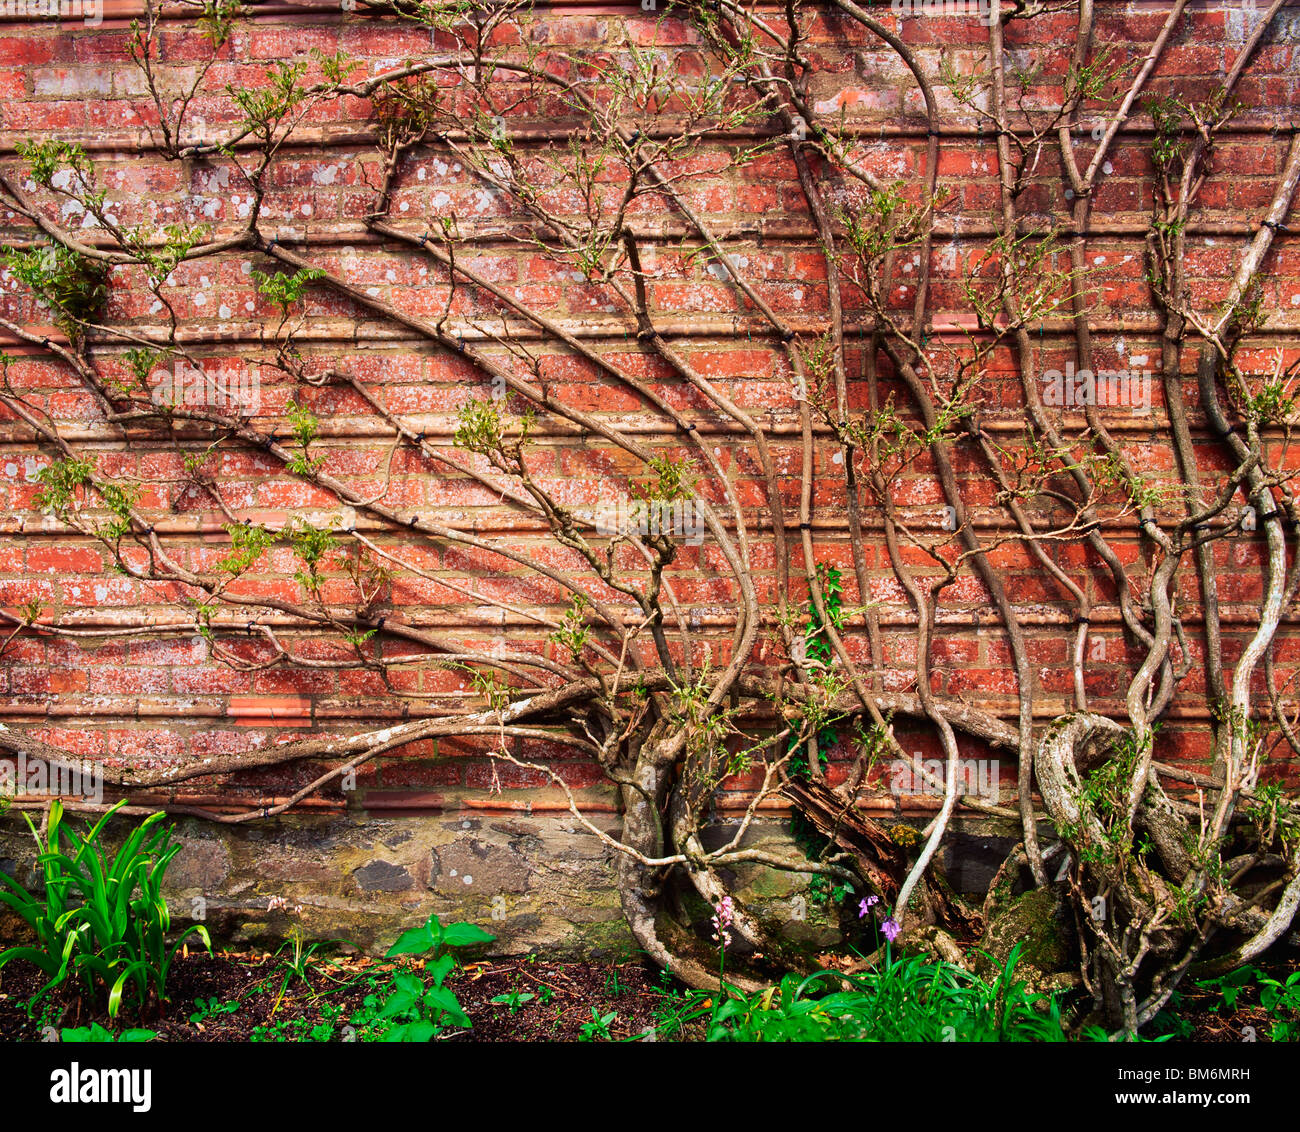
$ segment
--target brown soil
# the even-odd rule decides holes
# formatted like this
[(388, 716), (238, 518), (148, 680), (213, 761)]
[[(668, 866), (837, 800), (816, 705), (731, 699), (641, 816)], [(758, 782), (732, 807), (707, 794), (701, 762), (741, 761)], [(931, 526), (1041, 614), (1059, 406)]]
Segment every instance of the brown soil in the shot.
[[(330, 957), (309, 965), (307, 981), (290, 974), (282, 957), (227, 951), (211, 956), (201, 952), (178, 958), (168, 979), (169, 1002), (138, 1017), (123, 1017), (119, 1025), (147, 1027), (169, 1042), (329, 1041), (364, 1040), (364, 1021), (356, 1021), (370, 995), (382, 1001), (395, 963), (354, 956)], [(704, 1026), (698, 1019), (674, 1022), (690, 1010), (686, 995), (653, 969), (638, 962), (551, 962), (531, 956), (466, 963), (448, 982), (473, 1024), (472, 1029), (445, 1031), (437, 1040), (456, 1042), (584, 1041), (583, 1026), (593, 1023), (593, 1010), (608, 1028), (591, 1036), (598, 1040), (700, 1040)], [(14, 963), (0, 970), (0, 1041), (40, 1041), (50, 1026), (82, 1026), (94, 1021), (109, 1024), (102, 1013), (88, 1013), (74, 992), (50, 999), (29, 1019), (25, 1005), (44, 980), (27, 964)], [(1188, 986), (1175, 1011), (1180, 1022), (1172, 1040), (1199, 1043), (1241, 1043), (1245, 1027), (1253, 1026), (1260, 1042), (1269, 1041), (1270, 1019), (1248, 991), (1233, 1012), (1217, 1010), (1218, 994)]]
[[(169, 1002), (138, 1017), (119, 1019), (120, 1024), (151, 1028), (165, 1042), (362, 1040), (352, 1022), (370, 994), (382, 999), (395, 964), (361, 957), (335, 957), (312, 965), (306, 983), (294, 974), (281, 995), (287, 971), (282, 959), (259, 954), (220, 952), (213, 958), (202, 952), (177, 959), (168, 979)], [(471, 1030), (447, 1031), (439, 1041), (582, 1041), (582, 1026), (593, 1022), (593, 1008), (607, 1021), (609, 1040), (636, 1038), (656, 1026), (656, 1008), (661, 1014), (682, 1000), (665, 992), (660, 974), (639, 963), (547, 962), (533, 956), (469, 963), (448, 982), (473, 1024)], [(29, 1019), (25, 1004), (43, 981), (35, 969), (17, 962), (0, 971), (0, 1041), (39, 1041), (47, 1027), (87, 1025), (93, 1020), (109, 1025), (102, 1013), (86, 1013), (74, 994), (52, 1001), (47, 1012)], [(514, 1005), (491, 1000), (516, 994)]]

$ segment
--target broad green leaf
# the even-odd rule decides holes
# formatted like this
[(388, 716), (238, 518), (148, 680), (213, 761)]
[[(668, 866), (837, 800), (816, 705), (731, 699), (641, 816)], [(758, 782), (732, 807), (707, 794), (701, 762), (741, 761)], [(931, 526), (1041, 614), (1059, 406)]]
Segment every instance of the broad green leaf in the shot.
[(463, 1011), (455, 995), (449, 989), (442, 987), (432, 987), (424, 994), (424, 1002), (426, 1006), (442, 1011), (459, 1025), (468, 1028), (472, 1025), (470, 1020)]
[(386, 953), (385, 957), (389, 958), (409, 954), (423, 954), (431, 950), (435, 943), (427, 925), (426, 926), (404, 932)]
[(454, 957), (450, 955), (444, 955), (426, 964), (426, 971), (432, 978), (436, 986), (442, 986), (448, 974), (456, 967), (457, 963)]
[(393, 978), (393, 985), (406, 993), (418, 996), (423, 989), (423, 983), (417, 976), (409, 972), (398, 972)]
[(408, 1042), (430, 1042), (440, 1029), (432, 1022), (425, 1020), (420, 1020), (404, 1027), (404, 1035), (402, 1040)]
[(446, 927), (443, 936), (444, 945), (450, 947), (462, 947), (494, 941), (497, 938), (475, 925), (465, 922), (459, 922)]
[(396, 991), (387, 999), (377, 1016), (382, 1019), (392, 1018), (405, 1013), (412, 1009), (417, 1001), (417, 997), (405, 991)]
[(94, 1021), (89, 1027), (63, 1028), (60, 1033), (60, 1041), (67, 1043), (91, 1043), (114, 1042), (113, 1035), (98, 1023)]

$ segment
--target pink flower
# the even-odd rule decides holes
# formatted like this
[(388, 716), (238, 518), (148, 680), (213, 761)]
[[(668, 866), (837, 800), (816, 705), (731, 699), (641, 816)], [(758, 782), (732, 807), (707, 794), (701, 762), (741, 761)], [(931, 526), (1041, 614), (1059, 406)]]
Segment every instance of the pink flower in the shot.
[(859, 918), (865, 917), (872, 906), (878, 902), (879, 897), (873, 894), (860, 901), (859, 910)]
[(712, 923), (714, 928), (713, 939), (721, 942), (724, 947), (728, 946), (731, 942), (731, 935), (727, 930), (734, 921), (734, 906), (730, 896), (724, 896), (715, 908), (715, 914), (712, 918)]
[(880, 928), (888, 941), (893, 942), (902, 931), (899, 925), (892, 917), (885, 920)]

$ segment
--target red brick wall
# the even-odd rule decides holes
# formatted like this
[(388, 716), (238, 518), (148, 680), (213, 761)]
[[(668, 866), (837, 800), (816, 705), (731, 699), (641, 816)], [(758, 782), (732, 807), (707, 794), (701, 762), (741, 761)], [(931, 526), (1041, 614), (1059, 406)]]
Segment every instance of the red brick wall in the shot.
[[(24, 631), (0, 657), (0, 720), (91, 758), (158, 766), (300, 735), (420, 716), (429, 701), (455, 702), (468, 682), (438, 666), (417, 664), (395, 670), (391, 690), (363, 669), (236, 671), (211, 661), (193, 631), (170, 635), (64, 639)], [(144, 132), (152, 111), (124, 57), (130, 5), (109, 6), (102, 26), (13, 21), (0, 26), (0, 155), (12, 170), (17, 140), (46, 135), (81, 142), (94, 157), (119, 219), (235, 226), (247, 196), (213, 164), (163, 161)], [(549, 314), (646, 379), (710, 437), (756, 523), (766, 510), (751, 446), (653, 358), (639, 356), (634, 323), (608, 296), (509, 236), (520, 217), (442, 152), (419, 150), (403, 160), (391, 216), (411, 230), (454, 208), (474, 269)], [(274, 165), (264, 217), (283, 240), (411, 315), (436, 320), (446, 300), (446, 274), (415, 252), (375, 242), (361, 226), (377, 166), (367, 101), (347, 98), (322, 105)], [(46, 619), (93, 632), (192, 621), (174, 586), (136, 583), (110, 571), (102, 547), (38, 515), (34, 473), (52, 457), (10, 413), (0, 412), (0, 607), (42, 600)], [(769, 328), (681, 245), (686, 226), (658, 201), (633, 207), (634, 225), (665, 234), (652, 266), (651, 304), (678, 348), (734, 400), (770, 424), (788, 506), (797, 509), (800, 442), (787, 365)], [(1148, 120), (1139, 113), (1119, 140), (1095, 197), (1098, 234), (1087, 245), (1101, 293), (1091, 321), (1101, 366), (1124, 368), (1147, 356), (1156, 404), (1151, 417), (1112, 410), (1107, 423), (1140, 469), (1165, 472), (1173, 463), (1160, 405), (1158, 320), (1144, 280), (1143, 245), (1151, 192)], [(1284, 10), (1237, 92), (1248, 109), (1225, 131), (1189, 239), (1191, 290), (1204, 308), (1223, 296), (1281, 169), (1297, 107), (1297, 14)], [(725, 235), (760, 294), (799, 332), (826, 324), (826, 270), (789, 157), (782, 150), (738, 171), (728, 167), (718, 138), (685, 171), (684, 196)], [(489, 380), (463, 360), (319, 288), (306, 295), (303, 349), (310, 366), (349, 370), (418, 432), (447, 444), (463, 402), (490, 394)], [(124, 444), (68, 368), (9, 336), (10, 384), (99, 457), (99, 471), (140, 480), (143, 506), (186, 564), (195, 570), (228, 554), (228, 539), (209, 503), (180, 488), (181, 452), (143, 431)], [(489, 611), (442, 582), (471, 587), (533, 612), (557, 612), (560, 588), (490, 554), (439, 545), (362, 517), (355, 527), (428, 573), (395, 581), (392, 615), (467, 643), (550, 649), (528, 617)], [(830, 16), (813, 27), (818, 107), (842, 106), (878, 174), (917, 186), (925, 175), (926, 135), (915, 86), (895, 57), (856, 25)], [(270, 62), (341, 50), (372, 72), (430, 51), (429, 32), (324, 5), (262, 8), (240, 24), (194, 107), (214, 130), (236, 118), (220, 86), (263, 87)], [(374, 809), (559, 803), (532, 775), (482, 759), (483, 740), (428, 742), (365, 769), (361, 798)], [(278, 314), (255, 290), (248, 271), (269, 269), (263, 257), (241, 251), (178, 267), (172, 294), (185, 342), (225, 372), (252, 372)], [(994, 144), (965, 114), (952, 113), (940, 144), (940, 183), (953, 192), (933, 252), (936, 335), (970, 325), (956, 281), (987, 240), (998, 193)], [(404, 448), (394, 456), (385, 502), (577, 570), (577, 559), (479, 485)], [(1014, 715), (1016, 681), (984, 587), (969, 575), (945, 594), (933, 663), (936, 689)], [(528, 29), (533, 40), (617, 62), (626, 36), (684, 76), (707, 66), (694, 31), (631, 6), (568, 5), (542, 11)], [(345, 388), (300, 389), (260, 369), (263, 426), (294, 396), (319, 416), (327, 470), (371, 495), (383, 489), (390, 442), (365, 403)], [(1069, 706), (1068, 603), (1023, 551), (1007, 545), (992, 554), (1027, 628), (1044, 722)], [(1230, 65), (1255, 17), (1232, 6), (1191, 4), (1160, 64), (1151, 89), (1204, 97)], [(301, 513), (339, 513), (336, 501), (257, 452), (230, 445), (205, 464), (243, 515), (274, 524)], [(626, 486), (627, 459), (606, 444), (542, 426), (532, 463), (560, 500), (587, 506)], [(543, 368), (556, 398), (621, 425), (668, 454), (684, 451), (674, 429), (583, 362), (557, 356)], [(1261, 373), (1300, 354), (1300, 254), (1294, 233), (1280, 233), (1265, 264), (1265, 323), (1244, 354)], [(1109, 582), (1090, 552), (1074, 544), (1056, 551), (1097, 601), (1087, 683), (1097, 706), (1116, 706), (1132, 667)], [(723, 656), (733, 618), (729, 578), (715, 547), (683, 547), (670, 577), (696, 631), (693, 647)], [(885, 687), (904, 689), (912, 677), (914, 619), (886, 561), (878, 518), (868, 514), (866, 556), (884, 637)], [(912, 46), (932, 76), (945, 50), (960, 71), (980, 67), (988, 30), (971, 18), (901, 18), (883, 7), (874, 10)], [(1246, 535), (1216, 546), (1229, 663), (1257, 619), (1260, 546)], [(858, 605), (833, 444), (820, 434), (815, 535), (820, 556), (844, 569), (846, 605)], [(1058, 98), (1074, 20), (1067, 13), (1010, 26), (1010, 46), (1044, 65), (1035, 96)], [(1164, 4), (1101, 4), (1099, 37), (1132, 61), (1147, 51), (1167, 12)], [(1024, 421), (1014, 358), (1000, 353), (977, 392), (989, 432), (1013, 443)], [(1171, 759), (1199, 759), (1207, 748), (1200, 665), (1188, 677), (1162, 740)], [(308, 772), (297, 767), (184, 790), (203, 802), (280, 797)], [(160, 315), (130, 270), (115, 270), (108, 319), (121, 327), (156, 328)], [(176, 17), (165, 23), (162, 74), (181, 78), (204, 48), (193, 24)], [(1064, 220), (1067, 207), (1057, 156), (1045, 148), (1026, 206)], [(941, 523), (943, 495), (923, 460), (899, 498), (918, 524)], [(277, 549), (241, 587), (297, 599), (292, 556)], [(1076, 355), (1064, 318), (1036, 328), (1040, 367), (1063, 366)], [(563, 747), (527, 744), (530, 758), (554, 758), (572, 785), (596, 788), (600, 770)], [(862, 301), (846, 287), (852, 402), (862, 408)], [(1194, 354), (1184, 358), (1202, 471), (1211, 478), (1231, 465), (1195, 415)], [(48, 326), (49, 317), (6, 277), (0, 315), (29, 327)], [(970, 451), (953, 452), (968, 499), (991, 504), (992, 491)], [(1200, 655), (1194, 576), (1187, 571), (1180, 597), (1192, 653)], [(1300, 642), (1290, 615), (1277, 650), (1279, 682), (1294, 673)], [(492, 300), (461, 289), (451, 313), (460, 320), (493, 312)], [(759, 593), (770, 598), (776, 582), (769, 548), (755, 562)], [(27, 223), (0, 208), (7, 240), (31, 238)], [(1132, 526), (1114, 539), (1125, 562), (1142, 554)], [(330, 593), (347, 602), (352, 591), (336, 562)], [(337, 648), (309, 634), (299, 645), (333, 657)], [(848, 647), (866, 661), (866, 634), (853, 632)], [(97, 356), (119, 365), (120, 345), (104, 345)], [(254, 658), (260, 646), (235, 639), (231, 646)], [(995, 513), (986, 507), (975, 518), (988, 534)], [(912, 299), (900, 266), (899, 307)], [(411, 647), (384, 640), (388, 658)], [(920, 735), (907, 746), (937, 755)], [(564, 121), (531, 121), (564, 132)]]

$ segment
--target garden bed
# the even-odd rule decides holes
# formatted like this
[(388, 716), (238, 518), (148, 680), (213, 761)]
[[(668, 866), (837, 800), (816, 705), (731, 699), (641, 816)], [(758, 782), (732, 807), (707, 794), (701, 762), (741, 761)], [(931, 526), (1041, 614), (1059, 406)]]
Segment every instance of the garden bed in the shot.
[[(193, 953), (177, 960), (168, 983), (170, 999), (159, 1016), (125, 1019), (125, 1024), (148, 1027), (163, 1041), (204, 1042), (362, 1040), (353, 1020), (366, 1010), (366, 997), (380, 994), (396, 964), (362, 957), (337, 956), (310, 967), (302, 980), (272, 955), (233, 952)], [(468, 963), (450, 983), (474, 1027), (442, 1033), (439, 1041), (585, 1041), (583, 1025), (593, 1025), (593, 1009), (605, 1021), (606, 1036), (599, 1027), (590, 1036), (604, 1040), (623, 1040), (649, 1029), (673, 1029), (665, 1020), (685, 1002), (658, 973), (638, 962), (546, 962), (533, 956)], [(81, 1011), (76, 999), (60, 1001), (28, 1018), (27, 1001), (43, 982), (38, 970), (16, 962), (0, 973), (0, 1041), (40, 1041), (47, 1026), (82, 1026), (108, 1018)], [(280, 992), (287, 974), (291, 984)]]
[[(705, 1037), (709, 998), (685, 991), (650, 966), (637, 962), (550, 962), (534, 956), (468, 962), (448, 982), (474, 1026), (442, 1032), (436, 1040), (446, 1042), (701, 1040)], [(336, 956), (306, 966), (304, 979), (291, 971), (282, 958), (262, 953), (219, 951), (213, 957), (199, 951), (177, 959), (169, 983), (170, 1000), (161, 1013), (120, 1020), (123, 1024), (145, 1026), (167, 1042), (337, 1042), (366, 1040), (367, 998), (379, 995), (398, 963), (355, 956)], [(1172, 1040), (1205, 1043), (1241, 1043), (1250, 1026), (1263, 1043), (1270, 1033), (1270, 1017), (1250, 994), (1244, 994), (1227, 1010), (1217, 992), (1189, 986), (1176, 1012), (1167, 1012), (1149, 1034), (1172, 1033)], [(34, 967), (15, 962), (0, 973), (0, 1041), (41, 1041), (49, 1026), (84, 1026), (108, 1018), (83, 1011), (75, 997), (55, 1000), (29, 1018), (26, 1003), (43, 981)], [(1299, 963), (1271, 965), (1273, 977), (1285, 978)]]

